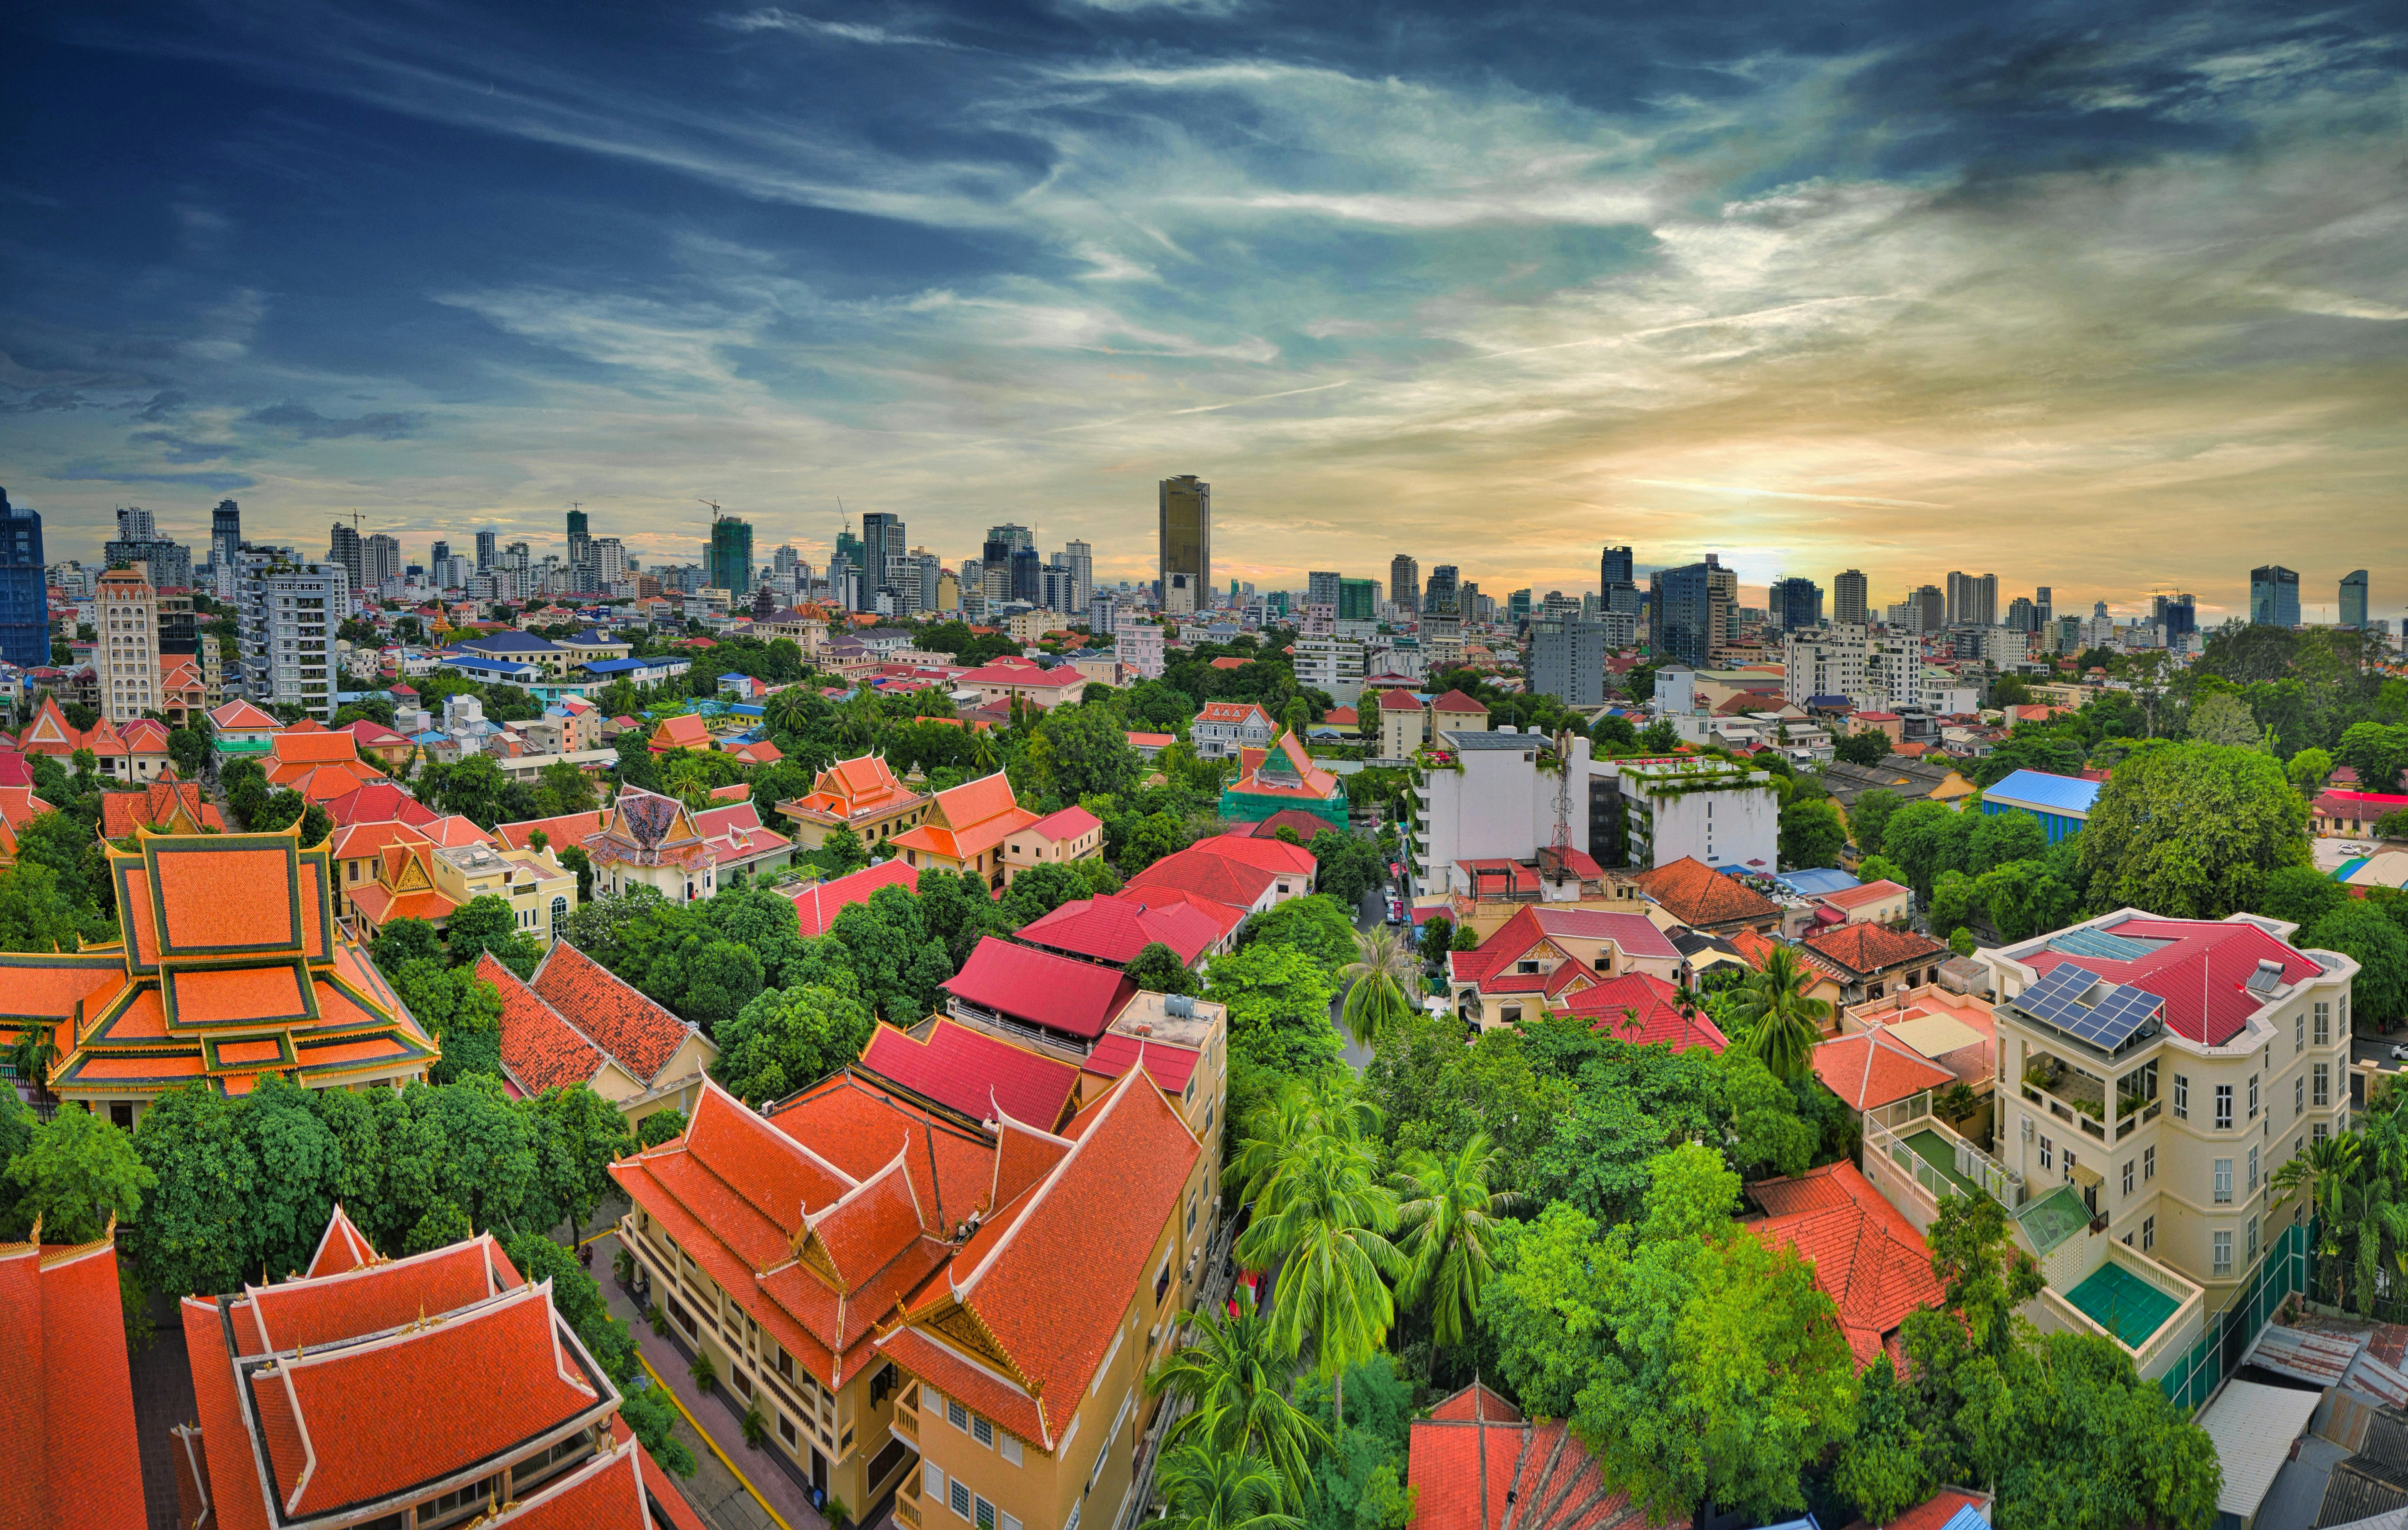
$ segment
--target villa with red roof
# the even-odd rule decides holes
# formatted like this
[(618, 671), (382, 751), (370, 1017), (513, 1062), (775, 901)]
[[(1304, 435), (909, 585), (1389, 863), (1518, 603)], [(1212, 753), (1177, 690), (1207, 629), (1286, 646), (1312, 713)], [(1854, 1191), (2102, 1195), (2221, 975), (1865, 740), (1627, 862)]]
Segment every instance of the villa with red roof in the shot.
[(1313, 761), (1303, 742), (1293, 733), (1283, 734), (1266, 749), (1243, 748), (1239, 751), (1240, 777), (1222, 791), (1218, 810), (1221, 817), (1235, 822), (1256, 822), (1286, 809), (1311, 813), (1343, 830), (1347, 825), (1347, 798), (1338, 777)]
[(1103, 822), (1084, 808), (1074, 804), (1039, 818), (1007, 835), (1002, 856), (1002, 884), (1007, 886), (1020, 872), (1038, 865), (1049, 865), (1101, 858), (1104, 836)]
[(1000, 879), (1006, 839), (1037, 824), (1040, 816), (1020, 806), (1005, 772), (999, 771), (935, 794), (924, 822), (891, 840), (909, 866), (980, 873)]
[(1226, 950), (1236, 924), (1223, 925), (1185, 901), (1169, 902), (1151, 908), (1125, 895), (1108, 895), (1068, 902), (1015, 931), (1014, 938), (1031, 946), (1124, 968), (1149, 944), (1163, 944), (1189, 966), (1205, 955)]
[(16, 741), (16, 748), (24, 754), (46, 754), (67, 765), (78, 751), (91, 750), (96, 757), (97, 773), (109, 779), (130, 783), (145, 781), (168, 772), (172, 767), (166, 746), (168, 728), (155, 720), (138, 717), (118, 724), (104, 718), (88, 730), (77, 730), (68, 723), (55, 695), (48, 694)]
[[(446, 1523), (464, 1511), (481, 1526), (538, 1530), (572, 1525), (602, 1530), (699, 1530), (702, 1522), (617, 1414), (621, 1393), (554, 1306), (551, 1282), (527, 1283), (489, 1233), (416, 1255), (389, 1259), (372, 1249), (337, 1207), (308, 1274), (213, 1297), (186, 1296), (181, 1305), (182, 1337), (191, 1360), (197, 1422), (171, 1430), (180, 1523), (220, 1530), (262, 1530), (308, 1523)], [(440, 1428), (393, 1406), (395, 1398), (441, 1394), (447, 1398)], [(139, 1491), (127, 1495), (141, 1523)]]
[(2318, 794), (2311, 805), (2311, 827), (2314, 834), (2323, 836), (2373, 836), (2376, 823), (2394, 813), (2408, 812), (2408, 794), (2372, 793), (2352, 790), (2329, 789)]
[(1213, 836), (1154, 863), (1129, 879), (1123, 895), (1133, 896), (1168, 889), (1225, 906), (1240, 915), (1265, 911), (1288, 898), (1311, 894), (1317, 866), (1309, 852), (1283, 841), (1235, 836)]
[(692, 1110), (705, 1073), (718, 1056), (718, 1048), (696, 1026), (680, 1019), (564, 940), (554, 940), (530, 981), (523, 981), (486, 951), (478, 958), (476, 976), (494, 984), (502, 998), (499, 1036), (502, 1067), (512, 1097), (535, 1096), (551, 1088), (584, 1083), (617, 1107), (631, 1125), (663, 1109)]
[(1860, 1372), (1887, 1351), (1896, 1362), (1902, 1358), (1898, 1337), (1907, 1314), (1940, 1306), (1943, 1295), (1921, 1232), (1882, 1195), (1853, 1165), (1843, 1160), (1795, 1177), (1750, 1183), (1748, 1193), (1768, 1214), (1748, 1230), (1773, 1249), (1790, 1245), (1813, 1268), (1815, 1286), (1832, 1299), (1841, 1327)]
[(1067, 664), (1049, 668), (1016, 655), (1006, 655), (965, 673), (954, 682), (959, 689), (978, 691), (982, 707), (1004, 707), (1016, 697), (1045, 709), (1080, 702), (1089, 682), (1077, 667)]
[(420, 827), (434, 823), (442, 816), (414, 797), (399, 784), (382, 777), (322, 805), (335, 824), (344, 826), (366, 823), (399, 822)]
[(1279, 730), (1275, 721), (1260, 704), (1252, 702), (1214, 701), (1205, 703), (1190, 725), (1190, 740), (1199, 758), (1212, 759), (1235, 756), (1243, 749), (1266, 749)]
[(146, 1514), (113, 1227), (108, 1237), (83, 1246), (50, 1244), (0, 1241), (0, 1307), (14, 1330), (0, 1353), (0, 1461), (6, 1464), (10, 1523), (97, 1530), (144, 1530)]
[(1736, 879), (1720, 873), (1695, 858), (1686, 856), (1636, 875), (1632, 880), (1641, 893), (1685, 926), (1708, 934), (1729, 934), (1744, 929), (1771, 934), (1781, 923), (1780, 908)]
[(827, 835), (839, 827), (851, 829), (866, 847), (872, 848), (925, 820), (933, 803), (929, 794), (910, 791), (880, 755), (867, 754), (849, 760), (840, 760), (819, 773), (809, 794), (778, 803), (776, 812), (796, 826), (795, 843), (808, 851), (822, 848)]
[[(1448, 979), (1456, 1013), (1490, 1030), (1555, 1009), (1596, 1015), (1599, 1027), (1625, 1038), (1647, 1041), (1690, 1037), (1720, 1052), (1726, 1040), (1702, 1015), (1682, 1017), (1672, 1001), (1682, 956), (1669, 937), (1642, 914), (1573, 905), (1523, 904), (1474, 950), (1448, 952)], [(1642, 1034), (1633, 1035), (1621, 1012), (1635, 1008)]]
[(166, 834), (195, 835), (209, 829), (222, 834), (227, 828), (220, 809), (208, 800), (200, 783), (156, 779), (139, 792), (104, 793), (100, 797), (102, 811), (98, 833), (102, 839), (120, 840), (131, 835), (138, 824)]
[(1938, 967), (1954, 954), (1947, 945), (1914, 931), (1869, 922), (1853, 922), (1812, 927), (1797, 944), (1804, 964), (1817, 975), (1817, 980), (1807, 988), (1808, 995), (1842, 1006), (1879, 999), (1888, 993), (1928, 985), (1937, 980)]
[(282, 1072), (307, 1087), (389, 1086), (421, 1080), (438, 1056), (436, 1046), (335, 916), (328, 850), (299, 846), (297, 827), (265, 834), (162, 835), (136, 826), (136, 849), (105, 852), (115, 889), (120, 939), (70, 953), (0, 953), (0, 979), (11, 994), (6, 1030), (50, 1026), (59, 1056), (49, 1084), (52, 1093), (131, 1127), (150, 1099), (199, 1079), (223, 1094), (246, 1094), (265, 1071)]
[[(939, 1022), (914, 1039), (882, 1031), (862, 1061), (757, 1114), (707, 1081), (683, 1137), (623, 1160), (610, 1170), (632, 1202), (618, 1237), (637, 1260), (638, 1296), (660, 1304), (680, 1347), (710, 1355), (724, 1384), (762, 1411), (766, 1442), (829, 1498), (867, 1505), (895, 1491), (899, 1522), (931, 1527), (955, 1509), (973, 1524), (1061, 1525), (1084, 1501), (1121, 1502), (1156, 1403), (1140, 1384), (1193, 1303), (1218, 1212), (1217, 1160), (1150, 1067), (1127, 1066), (1110, 1081), (1079, 1070), (1074, 1080), (967, 1027)], [(1223, 1087), (1216, 1046), (1211, 1075), (1190, 1084), (1216, 1106)], [(1006, 1100), (1018, 1102), (1050, 1125), (1018, 1118)]]
[(355, 736), (351, 733), (311, 726), (297, 726), (277, 734), (264, 765), (270, 788), (294, 790), (312, 804), (324, 804), (387, 779), (359, 758)]
[(222, 760), (264, 756), (283, 726), (274, 716), (250, 701), (236, 699), (208, 711), (213, 736), (213, 747)]
[(2252, 1275), (2280, 1229), (2306, 1213), (2300, 1195), (2272, 1196), (2267, 1184), (2287, 1161), (2347, 1129), (2351, 1107), (2352, 986), (2359, 965), (2345, 953), (2299, 949), (2292, 923), (2241, 912), (2222, 921), (2174, 920), (2127, 908), (2042, 937), (1980, 953), (1992, 977), (2001, 1103), (1996, 1138), (2002, 1162), (2034, 1194), (2066, 1180), (2104, 1242), (2126, 1245), (2205, 1289), (2208, 1309), (2220, 1309)]

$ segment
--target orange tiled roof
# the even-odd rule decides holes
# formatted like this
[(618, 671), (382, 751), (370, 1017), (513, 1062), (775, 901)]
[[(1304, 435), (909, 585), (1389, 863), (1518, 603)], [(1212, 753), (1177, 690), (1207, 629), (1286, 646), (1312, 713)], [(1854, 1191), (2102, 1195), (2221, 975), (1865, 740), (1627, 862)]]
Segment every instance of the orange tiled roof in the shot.
[(647, 1087), (653, 1086), (694, 1029), (565, 940), (555, 940), (534, 975), (531, 990)]
[(1684, 858), (1637, 875), (1632, 880), (1648, 895), (1686, 924), (1701, 927), (1740, 921), (1770, 920), (1779, 914), (1775, 906), (1731, 877), (1724, 876), (1692, 857)]
[(1944, 1088), (1955, 1080), (1955, 1074), (1933, 1064), (1891, 1037), (1885, 1029), (1839, 1037), (1815, 1045), (1812, 1065), (1825, 1086), (1855, 1109), (1874, 1109), (1909, 1097), (1927, 1089)]
[(1687, 1529), (1685, 1518), (1657, 1525), (1632, 1513), (1627, 1493), (1609, 1492), (1587, 1449), (1559, 1421), (1533, 1423), (1494, 1392), (1475, 1383), (1438, 1405), (1427, 1419), (1412, 1421), (1409, 1441), (1408, 1481), (1416, 1497), (1415, 1530), (1504, 1530), (1509, 1525), (1535, 1524), (1537, 1530)]
[(1011, 833), (1036, 821), (1039, 815), (1018, 805), (1005, 773), (999, 771), (935, 794), (930, 818), (890, 841), (896, 846), (966, 863), (995, 848)]
[(580, 844), (585, 838), (601, 831), (607, 814), (597, 809), (544, 819), (531, 820), (497, 824), (494, 832), (508, 848), (529, 849), (531, 836), (538, 831), (545, 833), (548, 846), (555, 849)]
[(1882, 974), (1900, 965), (1929, 960), (1945, 960), (1950, 949), (1944, 944), (1911, 931), (1896, 930), (1876, 922), (1861, 922), (1823, 927), (1807, 934), (1800, 942), (1806, 951), (1849, 974), (1861, 978)]
[(106, 793), (102, 796), (101, 837), (119, 840), (131, 834), (138, 823), (165, 831), (192, 833), (208, 827), (222, 833), (226, 827), (221, 811), (208, 800), (199, 783), (155, 779), (139, 792)]
[(480, 953), (474, 969), (477, 978), (493, 983), (500, 996), (499, 1040), (502, 1065), (508, 1077), (526, 1095), (539, 1094), (550, 1088), (589, 1082), (602, 1066), (603, 1051), (488, 951)]
[(1852, 1164), (1842, 1161), (1789, 1180), (1759, 1182), (1749, 1187), (1770, 1215), (1750, 1230), (1773, 1248), (1791, 1243), (1813, 1267), (1815, 1285), (1831, 1297), (1859, 1370), (1879, 1357), (1886, 1337), (1896, 1332), (1909, 1312), (1939, 1305), (1943, 1295), (1923, 1237)]
[(114, 1239), (78, 1247), (0, 1243), (0, 1313), (7, 1314), (11, 1331), (0, 1355), (0, 1415), (8, 1422), (9, 1502), (15, 1523), (139, 1530), (146, 1523), (142, 1494), (126, 1489), (141, 1476)]

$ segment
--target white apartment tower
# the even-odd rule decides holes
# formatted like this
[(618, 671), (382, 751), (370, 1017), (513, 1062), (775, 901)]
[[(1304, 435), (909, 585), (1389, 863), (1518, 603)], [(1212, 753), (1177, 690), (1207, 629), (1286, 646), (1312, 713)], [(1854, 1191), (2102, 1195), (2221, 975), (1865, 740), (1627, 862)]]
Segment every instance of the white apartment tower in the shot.
[(156, 592), (141, 566), (106, 571), (96, 582), (95, 630), (98, 640), (95, 662), (101, 682), (100, 700), (104, 716), (112, 723), (122, 723), (161, 708)]
[(263, 549), (243, 553), (238, 605), (243, 684), (249, 699), (260, 705), (294, 704), (324, 722), (334, 712), (337, 672), (331, 651), (336, 631), (350, 608), (349, 572), (333, 563), (298, 563), (288, 549)]

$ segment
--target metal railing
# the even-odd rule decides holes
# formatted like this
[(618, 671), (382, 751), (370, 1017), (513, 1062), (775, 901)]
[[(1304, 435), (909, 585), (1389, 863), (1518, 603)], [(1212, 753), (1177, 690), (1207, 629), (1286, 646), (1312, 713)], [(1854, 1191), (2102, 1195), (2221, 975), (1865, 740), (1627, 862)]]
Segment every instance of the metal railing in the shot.
[[(1163, 1441), (1172, 1424), (1189, 1409), (1183, 1398), (1172, 1398), (1162, 1405), (1134, 1452), (1131, 1487), (1112, 1530), (1133, 1530), (1153, 1498), (1152, 1480)], [(1205, 1251), (1195, 1306), (1182, 1315), (1164, 1345), (1166, 1351), (1177, 1348), (1182, 1330), (1195, 1311), (1220, 1306), (1226, 1298), (1236, 1272), (1229, 1257), (1240, 1218), (1237, 1208), (1232, 1208)]]
[[(1979, 1188), (2011, 1211), (2020, 1204), (2023, 1189), (2022, 1178), (1960, 1137), (1934, 1116), (1917, 1119), (1951, 1144), (1955, 1172)], [(1935, 1207), (1942, 1198), (1962, 1193), (1957, 1185), (1921, 1155), (1899, 1133), (1868, 1118), (1865, 1122), (1867, 1149), (1886, 1157), (1892, 1165), (1903, 1171), (1930, 1197)]]

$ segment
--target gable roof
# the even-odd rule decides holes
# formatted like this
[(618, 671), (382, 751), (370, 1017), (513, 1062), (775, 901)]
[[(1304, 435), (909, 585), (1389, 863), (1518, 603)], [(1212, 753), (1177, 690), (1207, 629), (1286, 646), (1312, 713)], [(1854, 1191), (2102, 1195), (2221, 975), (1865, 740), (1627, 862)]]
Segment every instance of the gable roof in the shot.
[(935, 794), (929, 818), (891, 840), (892, 845), (961, 862), (971, 861), (993, 849), (1013, 832), (1036, 822), (1039, 815), (1018, 805), (1007, 776), (999, 770)]
[(373, 822), (396, 822), (420, 826), (432, 823), (442, 816), (390, 779), (380, 778), (322, 804), (324, 810), (337, 826)]
[(939, 985), (962, 1001), (1022, 1022), (1070, 1036), (1091, 1039), (1101, 1035), (1137, 992), (1137, 985), (1119, 969), (1074, 960), (983, 936), (958, 973)]
[(1076, 1065), (1039, 1054), (940, 1015), (934, 1020), (924, 1039), (889, 1024), (879, 1025), (862, 1052), (861, 1066), (976, 1122), (993, 1122), (996, 1111), (1049, 1131), (1057, 1129), (1068, 1112), (1080, 1071)]
[(1301, 877), (1310, 881), (1319, 865), (1309, 850), (1272, 837), (1231, 835), (1214, 835), (1197, 840), (1188, 848), (1192, 851), (1219, 856), (1276, 874)]
[(788, 884), (772, 889), (796, 903), (799, 933), (807, 937), (825, 934), (843, 907), (867, 902), (879, 889), (894, 885), (914, 892), (919, 872), (897, 856), (875, 864), (843, 877), (805, 885)]
[(1129, 879), (1124, 893), (1142, 888), (1168, 887), (1217, 902), (1241, 911), (1249, 909), (1276, 880), (1276, 874), (1234, 859), (1190, 848), (1160, 859)]
[[(1609, 1489), (1589, 1451), (1561, 1421), (1532, 1423), (1494, 1391), (1476, 1383), (1438, 1404), (1427, 1418), (1412, 1421), (1407, 1476), (1415, 1498), (1414, 1530), (1607, 1530), (1650, 1523), (1635, 1512), (1626, 1493)], [(1687, 1519), (1676, 1517), (1655, 1530), (1686, 1530)]]
[(1125, 966), (1149, 944), (1160, 942), (1189, 965), (1215, 943), (1226, 931), (1183, 901), (1151, 909), (1122, 895), (1103, 895), (1064, 904), (1015, 932), (1015, 938), (1029, 944)]
[(1695, 926), (1777, 918), (1779, 909), (1772, 903), (1731, 877), (1722, 875), (1693, 857), (1685, 857), (1640, 874), (1632, 879), (1642, 891), (1684, 922)]
[(1880, 1357), (1886, 1336), (1896, 1332), (1909, 1312), (1939, 1305), (1944, 1294), (1932, 1271), (1929, 1251), (1914, 1227), (1852, 1164), (1842, 1160), (1792, 1179), (1758, 1182), (1748, 1187), (1770, 1215), (1750, 1230), (1772, 1248), (1791, 1243), (1813, 1267), (1815, 1285), (1830, 1296), (1859, 1370)]
[(282, 726), (275, 717), (249, 701), (237, 699), (212, 709), (207, 714), (218, 733), (253, 732), (275, 732)]
[(1932, 959), (1945, 959), (1951, 948), (1926, 936), (1871, 922), (1856, 922), (1821, 927), (1806, 934), (1799, 943), (1806, 951), (1851, 976), (1861, 978), (1881, 974), (1899, 965)]
[(141, 1491), (127, 1491), (142, 1476), (112, 1228), (109, 1237), (81, 1246), (0, 1243), (0, 1314), (6, 1314), (9, 1339), (0, 1356), (0, 1418), (7, 1422), (11, 1523), (139, 1530), (147, 1523)]
[(602, 1051), (487, 951), (480, 953), (474, 968), (475, 977), (494, 984), (500, 995), (499, 1041), (502, 1067), (509, 1080), (525, 1096), (538, 1095), (550, 1088), (585, 1083), (593, 1080), (605, 1062)]
[(1729, 1044), (1710, 1015), (1701, 1008), (1684, 1017), (1677, 1002), (1678, 990), (1672, 984), (1647, 973), (1630, 972), (1592, 983), (1573, 994), (1563, 1007), (1571, 1013), (1593, 1017), (1593, 1030), (1636, 1045), (1666, 1044), (1678, 1051), (1699, 1045), (1720, 1056)]
[(1849, 1035), (1817, 1043), (1813, 1051), (1813, 1066), (1819, 1080), (1843, 1102), (1859, 1110), (1879, 1108), (1928, 1089), (1946, 1088), (1956, 1077), (1947, 1069), (1939, 1067), (1890, 1036), (1885, 1028)]
[(535, 972), (531, 990), (645, 1086), (656, 1086), (678, 1050), (696, 1030), (609, 971), (566, 940), (556, 938)]
[(190, 834), (208, 827), (223, 833), (227, 826), (218, 808), (207, 799), (199, 783), (155, 779), (137, 792), (104, 793), (101, 796), (102, 816), (99, 833), (103, 838), (121, 839), (133, 833), (137, 823), (165, 831), (172, 827)]
[(1431, 710), (1441, 713), (1485, 715), (1488, 709), (1485, 705), (1456, 689), (1451, 689), (1432, 701)]

